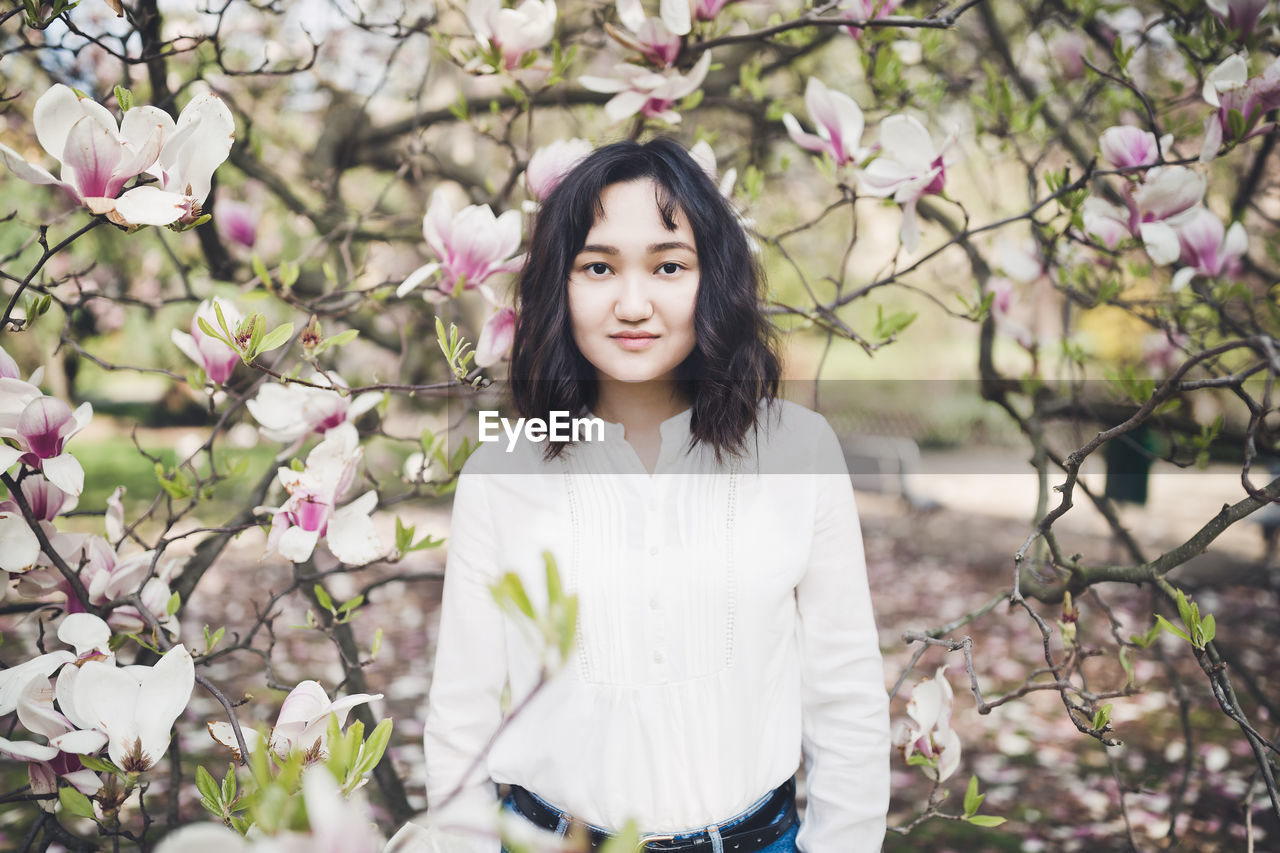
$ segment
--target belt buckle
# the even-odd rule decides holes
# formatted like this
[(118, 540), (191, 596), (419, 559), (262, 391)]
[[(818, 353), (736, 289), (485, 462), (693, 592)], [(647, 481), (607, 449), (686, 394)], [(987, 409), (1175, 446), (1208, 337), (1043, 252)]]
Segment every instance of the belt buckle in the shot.
[(644, 853), (650, 843), (654, 842), (669, 841), (673, 841), (676, 836), (672, 835), (650, 834), (641, 837), (634, 849), (634, 853)]

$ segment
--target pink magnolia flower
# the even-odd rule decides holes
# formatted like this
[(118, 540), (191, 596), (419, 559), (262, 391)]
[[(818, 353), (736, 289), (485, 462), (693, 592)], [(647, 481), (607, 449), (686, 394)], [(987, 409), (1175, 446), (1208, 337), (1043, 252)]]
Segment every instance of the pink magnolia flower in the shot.
[[(902, 4), (904, 0), (844, 0), (838, 5), (841, 10), (847, 12), (850, 19), (864, 22), (884, 18), (892, 15)], [(842, 28), (852, 37), (859, 38), (863, 29), (859, 27), (850, 26)]]
[[(78, 497), (68, 494), (41, 474), (32, 474), (22, 479), (20, 487), (24, 498), (36, 519), (50, 522), (59, 515), (74, 510), (78, 503)], [(15, 500), (0, 501), (0, 512), (7, 512), (21, 517), (21, 511)]]
[(201, 206), (211, 190), (213, 173), (227, 158), (234, 141), (235, 124), (231, 112), (215, 93), (203, 93), (193, 98), (181, 112), (176, 124), (167, 114), (157, 110), (162, 119), (162, 145), (158, 158), (146, 171), (157, 179), (157, 183), (138, 187), (127, 192), (115, 203), (115, 214), (126, 223), (140, 225), (167, 225), (175, 222), (190, 223), (201, 216)]
[(692, 9), (694, 20), (705, 21), (714, 20), (724, 8), (736, 0), (692, 0)]
[(1205, 137), (1200, 156), (1201, 162), (1208, 162), (1215, 158), (1224, 139), (1230, 131), (1230, 115), (1236, 111), (1244, 120), (1245, 133), (1240, 141), (1268, 133), (1274, 124), (1255, 124), (1261, 116), (1280, 106), (1280, 59), (1276, 59), (1257, 77), (1248, 80), (1246, 63), (1243, 56), (1235, 55), (1220, 63), (1207, 77), (1203, 93), (1205, 101), (1216, 108), (1205, 120)]
[[(677, 36), (683, 36), (689, 34), (692, 28), (692, 17), (695, 5), (703, 5), (694, 0), (661, 0), (659, 7), (659, 20), (669, 32)], [(640, 0), (617, 0), (616, 5), (620, 20), (634, 32), (646, 18)]]
[(322, 442), (312, 450), (302, 471), (287, 467), (278, 468), (278, 478), (290, 496), (280, 508), (262, 507), (258, 511), (274, 514), (265, 553), (276, 553), (296, 563), (308, 560), (322, 536), (336, 558), (350, 565), (363, 565), (382, 557), (383, 548), (369, 515), (376, 506), (377, 494), (372, 490), (339, 509), (336, 504), (352, 483), (363, 452), (355, 426), (342, 424), (330, 430)]
[(1158, 145), (1155, 134), (1130, 125), (1119, 125), (1106, 129), (1099, 138), (1099, 146), (1103, 159), (1115, 169), (1128, 169), (1151, 165), (1158, 163), (1162, 152), (1167, 152), (1172, 142), (1172, 135), (1166, 135), (1160, 139)]
[(129, 180), (150, 168), (159, 156), (165, 115), (161, 110), (148, 106), (130, 109), (119, 124), (109, 111), (91, 99), (81, 97), (64, 84), (55, 84), (37, 100), (33, 113), (33, 121), (38, 141), (45, 151), (62, 163), (61, 178), (56, 178), (44, 168), (30, 163), (16, 151), (0, 143), (0, 159), (19, 178), (30, 183), (52, 185), (63, 189), (69, 196), (95, 213), (107, 213), (114, 209), (116, 198)]
[(1206, 5), (1222, 20), (1232, 29), (1238, 32), (1241, 38), (1247, 38), (1253, 31), (1262, 15), (1270, 4), (1268, 0), (1206, 0)]
[(500, 54), (503, 66), (508, 71), (516, 69), (526, 53), (542, 49), (553, 37), (557, 12), (555, 0), (526, 0), (514, 8), (504, 8), (502, 0), (470, 0), (467, 13), (468, 22), (477, 40), (486, 48), (492, 47)]
[(493, 312), (483, 326), (476, 347), (475, 363), (478, 367), (485, 368), (492, 366), (507, 356), (513, 343), (516, 323), (516, 312), (512, 308), (504, 306)]
[(256, 244), (256, 235), (260, 216), (258, 210), (248, 204), (229, 198), (221, 198), (216, 205), (215, 224), (223, 238), (251, 249)]
[(84, 473), (80, 463), (65, 450), (65, 443), (92, 420), (92, 405), (86, 401), (73, 411), (61, 400), (45, 396), (34, 386), (16, 379), (0, 379), (0, 438), (11, 438), (18, 447), (0, 443), (0, 471), (6, 470), (17, 462), (43, 472), (46, 478), (68, 494), (77, 496), (83, 491)]
[(662, 18), (646, 18), (640, 0), (617, 0), (618, 19), (630, 32), (624, 32), (606, 22), (606, 31), (620, 44), (641, 54), (651, 63), (662, 68), (672, 67), (678, 57), (691, 26), (687, 0), (662, 3)]
[(541, 202), (553, 191), (563, 177), (592, 152), (593, 148), (590, 142), (584, 139), (574, 138), (557, 140), (538, 149), (531, 157), (525, 170), (525, 182), (529, 192), (537, 202)]
[(921, 767), (928, 778), (941, 782), (950, 777), (960, 765), (961, 741), (949, 725), (954, 703), (954, 696), (945, 675), (945, 665), (939, 667), (933, 678), (925, 678), (915, 686), (906, 711), (912, 721), (899, 723), (892, 739), (907, 761), (917, 752), (930, 762)]
[(423, 221), (423, 234), (428, 245), (440, 260), (423, 266), (411, 273), (396, 291), (398, 296), (406, 295), (437, 272), (441, 273), (436, 293), (428, 297), (437, 300), (447, 297), (459, 289), (475, 289), (493, 275), (518, 271), (525, 263), (525, 255), (514, 256), (521, 239), (521, 213), (516, 210), (509, 210), (496, 217), (488, 205), (470, 205), (455, 214), (442, 189), (437, 189)]
[(19, 723), (27, 731), (44, 737), (48, 743), (0, 738), (0, 753), (27, 763), (33, 793), (51, 793), (57, 790), (57, 777), (62, 777), (87, 795), (93, 795), (101, 786), (101, 779), (83, 767), (77, 755), (94, 754), (107, 744), (108, 738), (100, 732), (80, 730), (67, 716), (53, 708), (55, 691), (48, 678), (60, 669), (59, 682), (74, 679), (80, 665), (91, 660), (115, 660), (109, 649), (110, 628), (98, 617), (87, 614), (71, 614), (62, 621), (57, 632), (58, 640), (77, 649), (74, 653), (66, 650), (50, 652), (0, 673), (0, 716), (16, 709)]
[(817, 125), (817, 135), (804, 132), (793, 115), (786, 112), (782, 120), (792, 140), (806, 150), (817, 153), (828, 152), (838, 165), (860, 162), (868, 153), (860, 144), (864, 126), (864, 118), (861, 109), (849, 95), (829, 89), (817, 76), (811, 76), (806, 83), (805, 102), (809, 116)]
[(691, 94), (701, 86), (710, 67), (710, 51), (704, 51), (700, 59), (687, 75), (683, 76), (674, 69), (658, 72), (628, 63), (620, 63), (613, 68), (616, 76), (611, 78), (590, 76), (579, 77), (579, 82), (588, 90), (617, 94), (606, 104), (605, 111), (611, 121), (619, 122), (637, 113), (673, 124), (680, 123), (681, 117), (672, 108), (677, 101)]
[(1129, 211), (1093, 196), (1088, 196), (1084, 202), (1082, 212), (1084, 231), (1086, 236), (1099, 240), (1106, 248), (1114, 250), (1124, 240), (1132, 236), (1129, 227)]
[(1205, 191), (1205, 177), (1183, 166), (1157, 166), (1147, 172), (1141, 185), (1131, 191), (1130, 232), (1139, 234), (1151, 259), (1159, 265), (1171, 263), (1179, 256), (1179, 246), (1175, 228), (1186, 218), (1187, 212), (1200, 203)]
[(208, 379), (216, 385), (222, 385), (226, 383), (241, 360), (240, 354), (220, 340), (209, 335), (200, 328), (199, 322), (202, 318), (212, 329), (219, 330), (215, 306), (220, 308), (229, 329), (233, 334), (243, 319), (243, 315), (233, 303), (218, 297), (201, 301), (191, 321), (189, 334), (176, 330), (171, 330), (171, 340), (179, 349), (203, 369)]
[[(283, 760), (296, 750), (304, 752), (310, 762), (322, 758), (327, 748), (327, 737), (330, 715), (336, 715), (340, 726), (345, 724), (348, 713), (356, 706), (381, 699), (383, 694), (352, 694), (331, 702), (319, 682), (308, 680), (299, 683), (285, 698), (268, 741), (270, 751)], [(215, 741), (237, 752), (239, 747), (229, 722), (216, 721), (207, 723), (207, 728)], [(262, 741), (257, 732), (249, 729), (241, 729), (248, 747), (252, 752)]]
[(903, 247), (913, 252), (919, 243), (919, 231), (915, 208), (919, 198), (924, 195), (942, 193), (945, 181), (943, 154), (954, 140), (954, 135), (949, 137), (939, 149), (935, 147), (928, 132), (917, 119), (905, 115), (893, 115), (885, 119), (880, 126), (880, 155), (860, 173), (860, 184), (865, 194), (878, 197), (891, 197), (902, 206), (903, 215), (900, 236)]
[(1088, 42), (1078, 33), (1074, 31), (1064, 31), (1056, 34), (1050, 42), (1050, 52), (1060, 67), (1063, 77), (1069, 80), (1079, 79), (1084, 76), (1085, 68), (1084, 60)]
[(339, 425), (352, 423), (380, 402), (383, 395), (378, 392), (368, 392), (352, 397), (346, 393), (347, 384), (335, 373), (324, 374), (314, 373), (308, 379), (315, 387), (293, 383), (263, 385), (256, 396), (245, 403), (249, 411), (258, 422), (261, 434), (269, 439), (295, 445), (313, 433), (324, 435)]
[(272, 732), (269, 744), (273, 752), (283, 758), (296, 749), (318, 755), (323, 754), (327, 747), (327, 733), (330, 715), (336, 715), (340, 726), (344, 725), (349, 712), (353, 707), (382, 699), (382, 694), (353, 694), (331, 701), (319, 683), (308, 679), (298, 684), (285, 699)]
[(1171, 284), (1173, 290), (1181, 289), (1196, 276), (1214, 278), (1239, 274), (1248, 245), (1248, 237), (1243, 225), (1239, 221), (1225, 229), (1220, 219), (1205, 207), (1195, 207), (1176, 229), (1180, 248), (1179, 259), (1184, 266), (1174, 274)]

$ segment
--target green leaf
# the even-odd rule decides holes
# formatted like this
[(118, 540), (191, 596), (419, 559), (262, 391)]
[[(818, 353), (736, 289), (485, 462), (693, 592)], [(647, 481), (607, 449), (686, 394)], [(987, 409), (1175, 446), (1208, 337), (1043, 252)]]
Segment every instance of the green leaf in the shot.
[(114, 96), (121, 111), (126, 112), (132, 107), (133, 101), (133, 94), (129, 89), (116, 84), (113, 90)]
[(280, 278), (282, 286), (285, 290), (291, 288), (298, 278), (300, 273), (300, 265), (289, 261), (282, 261), (280, 265)]
[(216, 339), (239, 351), (239, 347), (237, 347), (232, 339), (221, 332), (217, 330), (202, 317), (197, 318), (198, 327), (207, 335)]
[(357, 594), (355, 597), (345, 602), (339, 607), (338, 612), (342, 614), (347, 614), (361, 606), (364, 602), (365, 598), (364, 594)]
[(208, 654), (220, 643), (224, 636), (226, 630), (225, 626), (221, 626), (211, 634), (207, 625), (204, 628), (205, 649), (204, 654)]
[(355, 770), (362, 776), (372, 771), (377, 765), (383, 756), (388, 745), (392, 732), (392, 720), (388, 718), (381, 720), (363, 744), (356, 765)]
[(1134, 634), (1130, 636), (1130, 641), (1143, 648), (1149, 648), (1161, 631), (1162, 627), (1158, 621), (1147, 629), (1143, 635)]
[(966, 817), (976, 814), (985, 796), (979, 793), (979, 782), (975, 774), (971, 776), (966, 789), (963, 804)]
[(262, 259), (254, 252), (251, 259), (251, 267), (254, 273), (262, 283), (265, 286), (269, 288), (272, 281), (271, 277)]
[(177, 612), (181, 605), (181, 596), (179, 592), (175, 591), (170, 596), (166, 604), (166, 615), (169, 617), (173, 617)]
[(1181, 629), (1175, 626), (1162, 616), (1158, 614), (1156, 616), (1157, 623), (1162, 629), (1179, 637), (1188, 642), (1192, 642), (1190, 636)]
[(313, 589), (315, 597), (320, 605), (332, 613), (335, 612), (333, 603), (331, 597), (321, 584), (315, 584)]
[(1245, 134), (1247, 129), (1245, 117), (1239, 110), (1234, 108), (1229, 110), (1227, 118), (1228, 129), (1230, 130), (1230, 139), (1233, 141), (1239, 141)]
[(235, 773), (235, 765), (229, 761), (226, 775), (224, 776), (222, 784), (222, 802), (229, 806), (235, 799), (237, 788), (237, 781)]
[(1216, 634), (1216, 623), (1215, 618), (1211, 613), (1202, 620), (1201, 624), (1202, 638), (1204, 643), (1212, 642)]
[(972, 824), (981, 827), (991, 828), (999, 826), (1006, 822), (1006, 818), (990, 815), (974, 815), (963, 818)]
[(273, 330), (264, 337), (255, 351), (255, 355), (265, 352), (271, 351), (281, 346), (292, 336), (294, 329), (294, 324), (290, 322), (282, 325)]
[(219, 789), (218, 783), (206, 769), (202, 766), (197, 766), (196, 771), (196, 785), (197, 789), (202, 796), (213, 803), (220, 805), (224, 800)]
[(506, 572), (492, 588), (492, 593), (500, 606), (513, 607), (531, 620), (536, 618), (532, 604), (524, 588), (520, 578), (515, 572)]
[(1122, 647), (1119, 652), (1118, 657), (1121, 665), (1127, 676), (1129, 685), (1134, 685), (1136, 678), (1132, 657), (1131, 649), (1127, 647)]
[(87, 755), (80, 755), (79, 758), (84, 767), (95, 772), (108, 772), (118, 775), (123, 775), (124, 771), (122, 770), (109, 760), (97, 756)]
[(59, 789), (59, 800), (64, 810), (77, 817), (95, 819), (93, 807), (88, 797), (73, 787), (68, 786)]
[(1108, 703), (1099, 708), (1096, 712), (1092, 721), (1092, 729), (1099, 731), (1103, 730), (1109, 721), (1113, 707), (1111, 703)]
[(408, 553), (412, 541), (416, 526), (405, 526), (398, 515), (395, 520), (395, 550), (402, 555)]
[(556, 562), (552, 553), (547, 550), (542, 553), (544, 562), (549, 602), (554, 605), (562, 599), (563, 593), (561, 581)]

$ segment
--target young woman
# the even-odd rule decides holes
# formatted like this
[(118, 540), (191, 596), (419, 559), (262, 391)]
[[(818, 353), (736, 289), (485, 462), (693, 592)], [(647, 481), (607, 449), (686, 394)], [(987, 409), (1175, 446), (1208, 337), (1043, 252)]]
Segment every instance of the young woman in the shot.
[[(647, 835), (642, 850), (839, 853), (880, 850), (888, 801), (888, 706), (853, 493), (840, 447), (824, 417), (775, 398), (780, 373), (772, 330), (759, 305), (763, 280), (740, 225), (712, 181), (678, 143), (658, 138), (644, 145), (625, 141), (600, 148), (566, 175), (538, 212), (518, 293), (520, 316), (511, 362), (511, 391), (519, 416), (549, 420), (555, 411), (605, 422), (591, 440), (484, 444), (466, 464), (456, 491), (436, 660), (425, 732), (428, 801), (439, 825), (493, 815), (502, 783), (505, 809), (546, 830), (583, 838), (592, 850), (630, 821)], [(542, 553), (549, 550), (579, 605), (576, 644), (567, 662), (543, 679), (545, 648), (497, 605), (490, 586), (507, 571), (519, 573), (537, 608), (547, 602)], [(803, 821), (796, 819), (794, 775), (802, 759), (808, 800)], [(500, 843), (492, 833), (474, 848), (496, 852)]]

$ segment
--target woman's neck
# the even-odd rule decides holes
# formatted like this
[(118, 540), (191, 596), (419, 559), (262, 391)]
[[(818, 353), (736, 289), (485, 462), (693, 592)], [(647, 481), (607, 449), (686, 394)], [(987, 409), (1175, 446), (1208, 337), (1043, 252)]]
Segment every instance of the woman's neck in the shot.
[(592, 413), (607, 421), (622, 424), (628, 435), (639, 433), (655, 433), (662, 422), (688, 408), (690, 403), (679, 391), (674, 381), (657, 380), (649, 382), (630, 383), (604, 378), (599, 385), (599, 393)]

